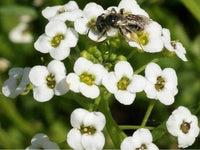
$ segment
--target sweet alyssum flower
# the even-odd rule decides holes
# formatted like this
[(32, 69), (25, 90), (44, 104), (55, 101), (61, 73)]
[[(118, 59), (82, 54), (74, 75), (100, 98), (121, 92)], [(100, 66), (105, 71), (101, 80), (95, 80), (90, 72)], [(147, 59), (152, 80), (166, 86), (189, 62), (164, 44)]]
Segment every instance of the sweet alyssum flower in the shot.
[(45, 33), (40, 36), (34, 44), (35, 49), (43, 53), (50, 53), (51, 57), (57, 60), (62, 60), (69, 56), (71, 46), (72, 47), (75, 47), (78, 41), (78, 36), (77, 32), (73, 29), (71, 28), (67, 28), (66, 24), (64, 22), (56, 20), (52, 20), (46, 25), (45, 29)]
[(88, 35), (88, 37), (93, 40), (98, 42), (102, 41), (106, 39), (106, 36), (104, 36), (99, 39), (98, 39), (102, 34), (95, 30), (95, 23), (98, 16), (105, 12), (103, 8), (99, 5), (93, 2), (90, 2), (84, 7), (83, 12), (83, 16), (75, 21), (74, 24), (75, 29), (78, 33), (86, 35), (87, 33)]
[(50, 149), (60, 149), (56, 143), (55, 142), (51, 142), (48, 137), (48, 136), (42, 133), (39, 133), (37, 134), (33, 137), (31, 141), (31, 145), (24, 150), (28, 150), (43, 149), (45, 150)]
[(137, 91), (138, 92), (140, 92), (144, 89), (146, 82), (146, 80), (140, 75), (134, 75), (134, 73), (133, 69), (130, 64), (126, 61), (120, 61), (115, 65), (114, 70), (113, 72), (110, 72), (103, 78), (102, 83), (110, 93), (114, 94), (115, 98), (121, 103), (125, 105), (129, 105), (132, 104), (136, 96)]
[(70, 1), (64, 5), (60, 5), (51, 7), (47, 7), (42, 11), (42, 15), (49, 20), (59, 20), (64, 22), (68, 20), (69, 21), (75, 21), (78, 17), (79, 19), (82, 15), (82, 11), (79, 8), (76, 2), (74, 1)]
[(17, 97), (18, 95), (23, 93), (25, 92), (27, 87), (30, 82), (29, 80), (29, 76), (30, 68), (28, 67), (24, 68), (14, 68), (10, 69), (8, 75), (9, 73), (9, 79), (7, 79), (4, 83), (2, 87), (2, 92), (6, 97), (13, 98)]
[(174, 101), (174, 97), (177, 93), (178, 92), (177, 85), (177, 78), (175, 70), (171, 68), (166, 68), (163, 70), (155, 63), (150, 63), (146, 66), (145, 71), (145, 77), (147, 80), (146, 85), (144, 91), (145, 91), (148, 98), (152, 99), (156, 99), (160, 101), (162, 103), (166, 105), (171, 105)]
[(105, 143), (105, 138), (102, 132), (101, 132), (103, 129), (105, 125), (106, 121), (104, 115), (100, 112), (90, 112), (84, 109), (80, 108), (75, 110), (74, 110), (71, 115), (70, 121), (73, 128), (73, 129), (70, 130), (67, 136), (67, 143), (74, 149), (81, 150), (85, 149), (86, 150), (101, 150), (103, 147)]
[(50, 62), (47, 67), (45, 66), (36, 66), (31, 69), (29, 76), (31, 82), (34, 86), (33, 91), (33, 95), (34, 99), (40, 102), (44, 102), (49, 100), (53, 97), (54, 93), (56, 95), (61, 95), (65, 94), (68, 90), (68, 85), (67, 85), (65, 80), (66, 76), (66, 71), (65, 67), (63, 63), (57, 60), (54, 60)]
[(121, 150), (146, 150), (144, 149), (151, 150), (158, 150), (158, 147), (153, 143), (151, 142), (153, 141), (151, 133), (148, 129), (141, 128), (141, 129), (136, 130), (133, 134), (132, 136), (128, 137), (127, 137), (122, 141), (121, 146)]
[(81, 92), (85, 97), (92, 98), (96, 98), (99, 96), (100, 92), (98, 85), (100, 85), (103, 77), (107, 72), (107, 71), (102, 65), (98, 64), (94, 64), (90, 61), (83, 57), (81, 57), (77, 59), (74, 65), (74, 72), (76, 73), (69, 73), (66, 78), (66, 81), (69, 87), (69, 89), (73, 91), (78, 93)]
[(178, 147), (181, 148), (185, 148), (192, 145), (195, 141), (195, 139), (199, 134), (198, 120), (196, 116), (191, 114), (191, 113), (186, 107), (180, 106), (175, 110), (173, 111), (171, 115), (168, 119), (166, 123), (167, 128), (168, 132), (174, 136), (178, 137)]
[(163, 36), (162, 37), (164, 44), (165, 48), (169, 50), (171, 52), (175, 52), (177, 56), (183, 60), (183, 61), (187, 61), (187, 59), (185, 55), (186, 54), (186, 50), (185, 49), (181, 43), (176, 41), (171, 41), (170, 33), (168, 29), (163, 28), (162, 31)]

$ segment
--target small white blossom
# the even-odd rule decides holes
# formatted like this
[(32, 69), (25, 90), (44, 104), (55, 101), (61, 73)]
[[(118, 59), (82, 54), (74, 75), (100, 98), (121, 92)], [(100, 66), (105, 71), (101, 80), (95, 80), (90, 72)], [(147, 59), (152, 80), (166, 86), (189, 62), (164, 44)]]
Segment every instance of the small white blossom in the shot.
[(178, 137), (178, 147), (181, 148), (185, 148), (192, 145), (195, 141), (195, 139), (199, 134), (198, 120), (196, 116), (191, 114), (191, 113), (186, 107), (180, 106), (175, 110), (173, 111), (171, 115), (168, 119), (166, 123), (167, 128), (168, 132), (174, 136)]
[(31, 150), (42, 149), (46, 150), (51, 149), (60, 149), (56, 143), (55, 142), (51, 142), (48, 137), (48, 136), (42, 133), (39, 133), (37, 134), (33, 137), (31, 141), (31, 145), (24, 150)]
[(144, 89), (146, 82), (146, 80), (140, 75), (134, 75), (134, 73), (133, 69), (130, 64), (126, 61), (120, 61), (115, 65), (114, 70), (113, 72), (110, 72), (103, 78), (102, 83), (110, 93), (114, 94), (115, 98), (121, 103), (125, 105), (129, 105), (132, 104), (136, 96), (137, 91), (138, 92), (140, 92)]
[(64, 22), (59, 21), (57, 20), (53, 20), (48, 23), (45, 28), (45, 33), (40, 36), (34, 44), (35, 49), (43, 53), (50, 53), (51, 57), (57, 60), (62, 60), (66, 58), (70, 53), (70, 49), (71, 47), (75, 47), (78, 41), (78, 36), (77, 32), (73, 29), (71, 28), (67, 28), (67, 27)]
[(45, 66), (36, 66), (31, 69), (29, 76), (31, 82), (34, 86), (33, 91), (33, 95), (34, 99), (40, 102), (44, 102), (49, 100), (53, 97), (54, 93), (56, 95), (61, 95), (65, 94), (68, 90), (68, 86), (65, 81), (66, 75), (66, 70), (64, 65), (62, 62), (55, 60), (54, 60), (50, 62), (47, 67)]
[(148, 129), (141, 128), (141, 129), (136, 130), (133, 134), (132, 136), (128, 137), (127, 137), (122, 141), (121, 146), (121, 150), (134, 150), (139, 149), (144, 150), (142, 149), (153, 150), (158, 150), (158, 148), (153, 142), (152, 144), (153, 139), (151, 133)]
[(187, 61), (187, 59), (185, 55), (186, 53), (186, 51), (182, 44), (180, 42), (172, 41), (171, 40), (170, 33), (168, 29), (163, 28), (162, 31), (163, 36), (162, 37), (164, 44), (165, 48), (169, 50), (171, 52), (175, 52), (177, 56), (183, 60), (183, 61)]
[(81, 17), (82, 16), (82, 12), (79, 8), (76, 2), (74, 1), (70, 1), (64, 5), (60, 5), (51, 7), (47, 7), (42, 11), (42, 15), (49, 20), (59, 20), (64, 22), (68, 20), (71, 21), (75, 21), (76, 19)]
[(86, 150), (102, 150), (105, 143), (105, 138), (102, 132), (106, 122), (104, 115), (100, 112), (90, 112), (84, 109), (80, 108), (75, 110), (74, 110), (71, 115), (70, 121), (73, 128), (68, 132), (67, 139), (67, 143), (74, 149), (81, 150), (85, 149)]
[(77, 93), (81, 92), (85, 97), (91, 98), (93, 99), (98, 97), (100, 93), (100, 91), (98, 85), (100, 85), (103, 77), (107, 72), (107, 71), (102, 65), (98, 64), (94, 64), (90, 61), (85, 58), (81, 57), (77, 59), (74, 65), (74, 72), (76, 73), (69, 73), (66, 78), (66, 81), (69, 87), (69, 89)]
[(30, 31), (28, 30), (29, 26), (27, 23), (24, 23), (22, 22), (20, 23), (9, 32), (9, 39), (14, 43), (29, 43), (33, 41), (33, 37)]
[(6, 97), (13, 98), (17, 97), (18, 95), (23, 93), (24, 92), (25, 92), (27, 86), (30, 82), (29, 80), (29, 76), (30, 68), (26, 67), (26, 68), (22, 69), (24, 68), (14, 68), (10, 69), (8, 75), (9, 73), (9, 79), (5, 81), (2, 87), (2, 92)]
[(174, 104), (174, 97), (177, 93), (178, 92), (177, 85), (177, 78), (175, 70), (171, 68), (165, 68), (163, 71), (160, 67), (160, 66), (155, 63), (149, 63), (146, 67), (145, 72), (145, 76), (147, 80), (145, 89), (143, 90), (145, 91), (148, 98), (152, 99), (156, 99), (160, 101), (162, 103), (166, 105), (171, 105), (173, 102)]
[[(102, 41), (106, 39), (106, 36), (102, 36), (102, 33), (99, 32), (94, 29), (96, 20), (98, 16), (104, 13), (105, 12), (103, 8), (99, 5), (93, 2), (91, 2), (87, 4), (83, 10), (83, 16), (75, 21), (74, 24), (75, 29), (78, 33), (86, 35), (87, 33), (88, 35), (88, 37), (93, 40), (98, 42)], [(100, 39), (98, 38), (101, 37)]]
[(141, 9), (139, 5), (138, 5), (136, 0), (121, 0), (118, 6), (119, 9), (124, 9), (126, 13), (127, 12), (128, 12), (135, 15), (142, 15), (148, 17), (150, 16), (142, 9)]
[(7, 71), (10, 65), (10, 63), (6, 58), (0, 57), (0, 72), (4, 72)]
[(162, 51), (164, 45), (161, 37), (162, 33), (162, 27), (158, 23), (154, 21), (150, 21), (149, 24), (146, 25), (143, 31), (138, 31), (135, 36), (136, 36), (136, 39), (135, 39), (128, 41), (129, 45), (133, 47), (136, 47), (140, 49), (143, 49), (145, 52), (154, 53)]

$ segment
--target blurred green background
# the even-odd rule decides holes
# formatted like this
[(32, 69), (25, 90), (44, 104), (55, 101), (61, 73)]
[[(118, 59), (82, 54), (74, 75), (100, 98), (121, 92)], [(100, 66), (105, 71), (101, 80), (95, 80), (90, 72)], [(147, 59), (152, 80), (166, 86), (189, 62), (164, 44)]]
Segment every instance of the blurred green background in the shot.
[[(200, 120), (200, 30), (200, 0), (138, 0), (139, 5), (148, 12), (151, 18), (161, 24), (161, 26), (170, 29), (173, 40), (179, 40), (186, 47), (188, 62), (184, 62), (175, 56), (168, 58), (161, 54), (137, 53), (129, 60), (135, 70), (139, 68), (150, 61), (154, 58), (160, 58), (159, 63), (162, 68), (171, 67), (176, 70), (178, 78), (178, 86), (179, 92), (176, 96), (175, 103), (169, 107), (157, 102), (148, 122), (147, 125), (156, 127), (166, 120), (174, 109), (181, 105), (188, 107)], [(10, 99), (5, 97), (0, 92), (0, 148), (25, 148), (30, 145), (30, 141), (35, 133), (42, 132), (47, 134), (51, 140), (61, 144), (64, 148), (68, 147), (65, 143), (67, 132), (71, 129), (70, 120), (70, 114), (75, 108), (82, 107), (88, 108), (89, 106), (84, 98), (79, 94), (75, 94), (70, 92), (63, 96), (59, 97), (55, 96), (50, 101), (43, 103), (38, 102), (34, 100), (31, 93), (25, 96), (19, 96), (15, 99)], [(8, 77), (8, 70), (13, 67), (31, 67), (37, 65), (46, 65), (51, 59), (49, 54), (43, 54), (35, 50), (33, 46), (34, 41), (44, 32), (44, 28), (48, 21), (42, 17), (41, 12), (46, 6), (62, 5), (68, 2), (67, 0), (41, 0), (41, 5), (35, 5), (36, 1), (40, 3), (40, 0), (0, 0), (0, 58), (5, 58), (10, 62), (8, 68), (0, 69), (0, 88), (4, 82)], [(118, 103), (115, 99), (111, 101), (111, 110), (114, 118), (119, 125), (138, 125), (141, 123), (149, 102), (144, 93), (144, 92), (138, 94), (134, 103), (128, 107)], [(10, 30), (18, 24), (20, 16), (25, 14), (31, 15), (32, 20), (29, 24), (31, 32), (34, 38), (33, 42), (28, 44), (17, 44), (10, 41), (8, 37)], [(163, 131), (164, 135), (155, 141), (159, 148), (177, 148), (176, 142), (176, 138)], [(95, 2), (106, 8), (113, 5), (117, 6), (120, 0), (96, 0)], [(78, 44), (80, 49), (83, 50), (91, 46), (91, 43), (86, 36), (81, 36)], [(126, 56), (133, 50), (124, 42), (118, 49), (118, 53)], [(68, 57), (64, 62), (68, 72), (72, 71), (73, 64)], [(90, 0), (76, 0), (81, 10)], [(188, 148), (200, 148), (200, 139), (198, 136), (194, 145)], [(113, 146), (108, 135), (105, 148), (112, 148)], [(126, 131), (127, 135), (132, 135), (133, 130)], [(107, 134), (106, 129), (103, 133)], [(144, 75), (144, 71), (140, 74)], [(72, 48), (72, 55), (74, 52)]]

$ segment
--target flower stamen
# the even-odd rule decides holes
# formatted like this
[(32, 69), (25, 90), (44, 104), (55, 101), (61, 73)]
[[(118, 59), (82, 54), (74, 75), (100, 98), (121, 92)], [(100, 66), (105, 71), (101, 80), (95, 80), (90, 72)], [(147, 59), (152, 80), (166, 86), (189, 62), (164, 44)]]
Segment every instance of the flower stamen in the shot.
[(191, 121), (190, 123), (183, 121), (180, 127), (181, 131), (185, 134), (187, 134), (189, 132), (190, 128)]
[(93, 126), (87, 126), (81, 125), (81, 130), (80, 128), (81, 134), (85, 134), (86, 133), (90, 135), (91, 135), (95, 134), (96, 130)]
[(141, 31), (137, 31), (137, 35), (140, 42), (143, 46), (146, 45), (149, 41), (149, 34), (147, 32)]
[(131, 81), (130, 80), (130, 79), (124, 76), (117, 82), (117, 86), (119, 90), (126, 90)]
[(146, 150), (147, 148), (148, 147), (144, 144), (143, 144), (138, 148), (135, 149), (138, 150)]
[(157, 81), (155, 85), (155, 89), (158, 91), (164, 90), (163, 89), (165, 85), (165, 81), (163, 77), (159, 76), (157, 77)]
[(65, 37), (62, 33), (60, 33), (56, 34), (52, 39), (51, 42), (51, 46), (55, 48), (59, 46), (61, 42)]
[(53, 73), (50, 73), (46, 78), (47, 83), (47, 87), (53, 89), (55, 86), (56, 85), (55, 76)]
[(92, 74), (87, 73), (89, 72), (84, 72), (79, 76), (80, 78), (80, 82), (84, 82), (86, 84), (90, 86), (94, 84), (95, 80), (95, 76)]

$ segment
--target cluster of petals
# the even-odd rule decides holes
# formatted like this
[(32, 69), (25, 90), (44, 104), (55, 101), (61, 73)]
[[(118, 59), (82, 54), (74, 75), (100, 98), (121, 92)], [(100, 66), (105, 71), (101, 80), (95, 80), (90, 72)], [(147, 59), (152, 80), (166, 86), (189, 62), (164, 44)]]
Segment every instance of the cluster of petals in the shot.
[(29, 74), (29, 78), (34, 87), (33, 88), (33, 95), (34, 99), (40, 102), (44, 102), (50, 100), (54, 95), (64, 95), (68, 90), (68, 86), (65, 80), (66, 76), (66, 71), (65, 67), (63, 63), (57, 60), (53, 60), (48, 64), (47, 68), (46, 66), (35, 66), (31, 69)]
[(130, 150), (143, 149), (154, 150), (158, 150), (158, 147), (153, 143), (152, 142), (153, 140), (151, 132), (147, 129), (142, 128), (137, 130), (132, 134), (134, 135), (127, 137), (122, 141), (121, 146), (121, 150)]
[[(114, 71), (110, 72), (103, 78), (102, 83), (110, 93), (114, 94), (115, 98), (121, 103), (125, 105), (129, 105), (132, 104), (136, 96), (136, 93), (139, 92), (143, 91), (145, 86), (146, 82), (145, 78), (143, 76), (134, 74), (133, 68), (131, 66), (127, 61), (121, 61), (117, 63), (114, 68)], [(126, 86), (122, 89), (121, 90), (118, 86), (120, 79), (122, 83), (122, 86)], [(124, 83), (127, 84), (128, 85), (123, 85)], [(126, 82), (125, 80), (128, 80), (127, 83)], [(122, 80), (124, 79), (125, 79), (123, 82)]]
[(173, 111), (171, 115), (168, 119), (166, 123), (167, 128), (168, 132), (174, 136), (178, 137), (178, 147), (181, 148), (185, 148), (192, 145), (195, 141), (195, 139), (199, 134), (198, 120), (196, 116), (191, 114), (191, 113), (186, 107), (180, 106), (175, 110)]
[[(34, 44), (35, 49), (43, 53), (48, 53), (52, 56), (51, 57), (57, 60), (62, 60), (69, 56), (71, 47), (75, 47), (78, 41), (78, 35), (76, 31), (72, 28), (67, 28), (66, 24), (64, 22), (57, 20), (52, 20), (46, 25), (45, 29), (45, 33), (40, 36)], [(59, 37), (60, 36), (62, 37)]]
[[(102, 78), (107, 74), (107, 70), (101, 65), (99, 64), (95, 64), (83, 57), (81, 57), (77, 59), (74, 65), (74, 73), (69, 73), (66, 78), (66, 81), (69, 87), (69, 89), (77, 93), (81, 92), (85, 97), (91, 98), (93, 99), (98, 97), (100, 93), (100, 91), (98, 85), (100, 85), (102, 81)], [(89, 85), (84, 82), (81, 81), (80, 76), (85, 73), (94, 77), (94, 81), (91, 82), (93, 83)], [(87, 79), (87, 76), (86, 77)]]
[(106, 122), (104, 115), (100, 112), (90, 112), (84, 109), (80, 108), (78, 108), (73, 111), (71, 115), (70, 121), (73, 128), (68, 133), (67, 138), (67, 142), (71, 148), (72, 147), (74, 149), (81, 150), (85, 149), (86, 150), (102, 150), (105, 143), (105, 138), (102, 132)]
[(28, 84), (30, 83), (29, 76), (30, 68), (28, 67), (24, 68), (14, 68), (10, 69), (8, 75), (9, 73), (9, 78), (5, 81), (2, 87), (2, 92), (6, 97), (13, 98), (17, 97), (18, 95), (24, 93), (26, 89)]
[(50, 7), (46, 7), (42, 12), (42, 14), (46, 19), (51, 20), (59, 20), (64, 22), (67, 21), (75, 21), (76, 19), (81, 17), (82, 15), (82, 10), (80, 10), (76, 2), (74, 1), (70, 1), (64, 5), (59, 5)]
[(168, 29), (164, 28), (162, 30), (162, 36), (163, 34), (162, 38), (164, 43), (165, 48), (171, 52), (175, 52), (178, 57), (184, 61), (187, 61), (187, 59), (185, 55), (186, 54), (186, 50), (185, 49), (181, 43), (176, 41), (171, 41), (170, 32)]
[(56, 143), (49, 140), (48, 136), (42, 133), (39, 133), (35, 135), (31, 140), (31, 145), (24, 150), (29, 150), (42, 149), (46, 150), (51, 149), (60, 149), (58, 145)]
[(177, 76), (175, 70), (171, 68), (165, 68), (163, 71), (160, 67), (160, 66), (155, 63), (150, 63), (146, 66), (145, 71), (146, 85), (144, 91), (145, 91), (148, 98), (153, 99), (159, 100), (162, 103), (166, 105), (171, 105), (173, 102), (174, 104), (174, 96), (178, 93), (177, 84)]

